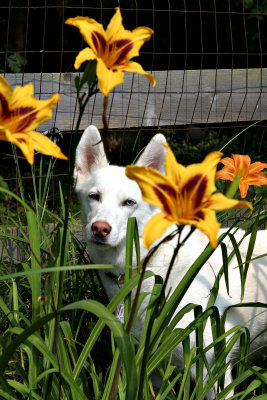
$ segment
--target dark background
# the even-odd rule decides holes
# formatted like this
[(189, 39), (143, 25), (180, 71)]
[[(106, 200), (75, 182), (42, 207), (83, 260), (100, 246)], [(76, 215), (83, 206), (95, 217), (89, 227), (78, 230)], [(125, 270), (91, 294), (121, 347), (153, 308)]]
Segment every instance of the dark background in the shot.
[[(155, 33), (151, 40), (142, 47), (139, 60), (146, 70), (238, 68), (267, 67), (267, 31), (266, 26), (267, 0), (243, 0), (130, 0), (126, 1), (94, 0), (1, 0), (0, 9), (0, 66), (1, 72), (61, 72), (74, 71), (73, 61), (79, 50), (85, 46), (78, 29), (64, 24), (66, 18), (82, 15), (91, 17), (103, 23), (105, 28), (114, 13), (114, 8), (120, 5), (125, 28), (131, 30), (138, 26), (144, 25), (153, 28)], [(15, 53), (20, 55), (20, 71), (12, 71), (10, 57)]]

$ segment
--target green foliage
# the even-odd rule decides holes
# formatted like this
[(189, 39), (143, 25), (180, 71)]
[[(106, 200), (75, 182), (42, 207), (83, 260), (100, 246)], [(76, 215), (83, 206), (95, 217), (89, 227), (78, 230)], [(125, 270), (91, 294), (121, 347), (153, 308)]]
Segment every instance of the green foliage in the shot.
[(11, 72), (15, 73), (19, 73), (22, 72), (22, 68), (27, 64), (27, 61), (24, 56), (23, 56), (19, 53), (14, 53), (6, 57), (8, 66)]
[[(10, 72), (16, 73), (20, 73), (22, 72), (24, 67), (27, 63), (27, 59), (22, 55), (19, 53), (14, 52), (9, 55), (6, 56), (6, 60), (8, 68), (9, 68)], [(2, 73), (6, 72), (4, 68), (1, 66), (1, 62), (0, 65), (0, 72)], [(1, 26), (1, 21), (0, 24)]]
[(263, 14), (267, 12), (267, 2), (266, 0), (262, 0), (259, 4), (257, 1), (253, 0), (235, 0), (235, 3), (238, 5), (244, 5), (244, 7), (252, 13), (251, 17), (256, 19), (256, 15), (254, 16), (253, 17), (253, 13), (258, 14), (258, 13), (262, 13)]
[[(258, 188), (253, 198), (254, 208), (252, 213), (236, 211), (218, 213), (218, 219), (229, 226), (229, 231), (219, 238), (223, 259), (223, 264), (212, 289), (206, 310), (196, 304), (188, 304), (176, 314), (176, 310), (194, 278), (213, 253), (213, 249), (209, 245), (188, 269), (179, 284), (170, 296), (165, 298), (164, 292), (165, 282), (147, 267), (146, 272), (141, 272), (138, 264), (137, 273), (133, 273), (132, 260), (134, 251), (140, 261), (138, 228), (135, 220), (129, 219), (126, 242), (125, 283), (109, 303), (106, 298), (94, 271), (117, 268), (113, 265), (91, 265), (85, 247), (75, 236), (74, 227), (78, 225), (77, 216), (67, 211), (62, 186), (58, 186), (61, 213), (52, 213), (48, 207), (50, 186), (54, 165), (52, 161), (46, 165), (41, 157), (39, 168), (32, 169), (33, 195), (29, 202), (25, 200), (25, 191), (20, 181), (20, 197), (9, 191), (7, 185), (0, 185), (2, 200), (11, 199), (19, 203), (23, 218), (13, 221), (17, 230), (11, 232), (3, 225), (0, 231), (2, 246), (0, 266), (0, 399), (64, 399), (68, 400), (110, 399), (113, 392), (115, 400), (145, 399), (170, 400), (178, 399), (203, 400), (209, 390), (216, 392), (216, 384), (220, 383), (222, 391), (216, 395), (216, 399), (225, 399), (231, 389), (235, 390), (235, 396), (245, 400), (253, 398), (264, 399), (266, 394), (267, 373), (263, 366), (246, 364), (250, 341), (249, 332), (240, 325), (225, 333), (224, 324), (229, 308), (222, 317), (214, 305), (222, 276), (229, 288), (228, 264), (235, 255), (239, 264), (242, 293), (258, 230), (267, 220), (266, 211), (267, 193), (266, 188)], [(143, 280), (150, 278), (154, 282), (146, 312), (140, 338), (134, 337), (133, 328), (138, 321), (138, 313), (146, 294), (142, 293), (135, 303), (136, 309), (132, 306), (141, 276)], [(224, 386), (224, 377), (228, 367), (227, 355), (237, 342), (240, 349), (235, 378), (229, 386)], [(233, 229), (244, 226), (251, 235), (244, 263), (240, 255), (239, 246), (232, 235)], [(179, 343), (183, 345), (184, 359), (184, 368), (178, 369), (172, 359), (173, 351)], [(213, 336), (212, 343), (207, 346), (203, 340), (205, 325), (211, 323)], [(177, 327), (178, 322), (188, 313), (194, 311), (195, 319), (182, 329)], [(22, 262), (6, 252), (11, 243), (17, 246), (23, 255)], [(125, 309), (125, 324), (121, 323), (113, 314), (123, 301)], [(216, 359), (213, 366), (207, 366), (206, 352), (212, 349), (216, 352)], [(222, 240), (227, 235), (233, 244), (233, 251), (228, 255)], [(160, 387), (153, 389), (152, 376), (155, 372), (163, 378)], [(192, 333), (197, 335), (198, 347), (191, 347), (189, 337)], [(193, 386), (190, 381), (191, 368), (196, 368), (196, 382)], [(64, 221), (67, 217), (68, 222), (66, 234), (64, 237)], [(233, 195), (236, 187), (228, 189)], [(210, 141), (216, 141), (215, 137), (211, 134)], [(253, 304), (264, 309), (262, 304)], [(206, 370), (210, 376), (206, 380)], [(115, 389), (113, 383), (117, 377)]]
[(96, 84), (97, 80), (96, 71), (96, 60), (92, 60), (86, 64), (85, 70), (81, 78), (78, 76), (75, 77), (75, 86), (78, 94), (80, 92), (84, 84), (87, 83), (87, 85), (90, 91), (91, 86), (93, 88)]
[[(6, 181), (5, 182), (2, 176), (0, 176), (0, 187), (6, 189), (8, 189), (8, 185)], [(3, 200), (6, 196), (5, 194), (1, 193), (0, 194), (0, 200)]]
[[(165, 136), (170, 144), (175, 155), (178, 161), (185, 165), (186, 165), (196, 162), (201, 162), (208, 153), (212, 151), (217, 151), (223, 148), (223, 150), (224, 156), (231, 156), (231, 154), (249, 154), (253, 162), (258, 161), (262, 161), (261, 158), (263, 158), (267, 151), (267, 142), (263, 140), (261, 144), (262, 128), (255, 127), (247, 127), (243, 134), (239, 136), (240, 132), (236, 134), (227, 129), (220, 133), (215, 130), (205, 131), (201, 132), (201, 138), (194, 139), (185, 134), (178, 131), (176, 133), (173, 129), (165, 128), (160, 129)], [(229, 142), (231, 141), (227, 147), (222, 148)]]
[[(34, 211), (22, 201), (27, 217), (27, 236), (24, 227), (20, 227), (24, 240), (21, 244), (27, 260), (17, 267), (17, 272), (0, 275), (1, 295), (0, 299), (1, 321), (0, 362), (0, 397), (8, 399), (32, 398), (37, 399), (109, 399), (119, 355), (122, 359), (122, 373), (119, 377), (116, 399), (137, 399), (138, 388), (143, 388), (138, 395), (140, 399), (152, 399), (153, 391), (157, 399), (204, 399), (206, 393), (215, 386), (217, 381), (222, 381), (227, 368), (226, 357), (233, 345), (240, 340), (242, 359), (246, 357), (248, 334), (239, 326), (226, 333), (222, 328), (225, 315), (221, 319), (214, 304), (215, 297), (213, 290), (206, 311), (197, 305), (191, 304), (182, 309), (173, 320), (173, 315), (190, 284), (202, 266), (214, 251), (210, 245), (188, 270), (184, 277), (158, 313), (155, 300), (161, 293), (162, 279), (147, 269), (143, 279), (154, 277), (154, 284), (140, 340), (136, 341), (133, 335), (126, 333), (127, 320), (132, 312), (128, 299), (140, 279), (140, 272), (132, 276), (131, 258), (134, 251), (139, 252), (137, 241), (137, 227), (134, 220), (129, 222), (127, 238), (127, 253), (126, 282), (109, 304), (105, 307), (103, 298), (99, 298), (99, 285), (96, 290), (87, 272), (99, 269), (117, 267), (106, 265), (89, 265), (84, 255), (84, 249), (70, 231), (64, 266), (60, 266), (63, 221), (56, 215), (55, 228), (51, 235), (47, 235), (42, 224), (37, 216), (38, 208)], [(250, 367), (238, 363), (239, 372), (229, 387), (225, 387), (216, 398), (223, 399), (232, 388), (237, 388), (241, 399), (250, 399), (256, 389), (260, 395), (264, 389), (267, 375), (262, 368), (256, 366)], [(172, 364), (172, 359), (165, 360), (179, 343), (183, 343), (184, 348), (185, 368), (180, 371)], [(217, 353), (216, 363), (209, 371), (209, 380), (204, 381), (206, 360), (205, 354), (212, 346)], [(213, 342), (208, 348), (203, 345), (203, 332), (209, 319), (215, 328)], [(125, 327), (116, 319), (113, 313), (123, 300), (127, 308)], [(177, 329), (176, 325), (183, 316), (191, 310), (195, 311), (195, 320), (183, 329)], [(157, 370), (163, 377), (161, 388), (151, 390), (152, 375)], [(103, 366), (99, 363), (98, 352), (93, 351), (100, 344), (102, 354), (108, 346), (110, 353)], [(257, 231), (260, 216), (265, 216), (257, 210), (251, 217), (250, 230)], [(199, 348), (190, 348), (189, 334), (195, 331), (198, 336)], [(197, 378), (195, 387), (190, 385), (190, 370), (195, 364), (197, 369)], [(232, 256), (225, 255), (221, 276)], [(248, 249), (247, 263), (250, 259), (251, 244)], [(153, 319), (153, 328), (149, 333), (148, 326)], [(22, 240), (14, 235), (13, 240), (18, 243)], [(63, 291), (59, 291), (61, 278), (63, 281)], [(238, 255), (238, 245), (234, 252)], [(12, 194), (3, 188), (4, 193)], [(1, 266), (4, 272), (4, 259)]]

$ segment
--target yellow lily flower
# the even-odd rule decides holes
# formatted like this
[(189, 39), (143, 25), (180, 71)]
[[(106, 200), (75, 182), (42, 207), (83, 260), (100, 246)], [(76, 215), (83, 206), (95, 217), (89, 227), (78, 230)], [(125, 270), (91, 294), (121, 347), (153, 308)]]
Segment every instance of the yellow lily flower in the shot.
[(139, 27), (131, 31), (125, 30), (122, 24), (122, 18), (120, 8), (117, 6), (115, 15), (112, 18), (106, 30), (104, 30), (103, 25), (93, 19), (86, 17), (82, 17), (68, 18), (65, 23), (77, 27), (90, 48), (86, 48), (81, 51), (76, 58), (74, 66), (77, 70), (83, 62), (91, 60), (97, 60), (97, 67), (96, 72), (98, 79), (99, 90), (107, 97), (111, 90), (119, 84), (123, 83), (123, 71), (140, 73), (145, 75), (154, 87), (156, 83), (155, 78), (150, 74), (145, 72), (140, 64), (129, 60), (139, 55), (139, 51), (144, 42), (150, 39), (151, 35), (154, 33), (152, 29), (145, 27)]
[(240, 192), (242, 198), (246, 197), (249, 185), (257, 185), (255, 186), (267, 185), (267, 174), (261, 171), (267, 167), (267, 163), (256, 162), (251, 165), (251, 158), (247, 155), (232, 154), (232, 158), (228, 157), (222, 159), (220, 162), (226, 166), (216, 173), (216, 179), (220, 179), (233, 181), (238, 174), (240, 176), (239, 185)]
[(250, 202), (229, 199), (220, 193), (216, 193), (215, 181), (216, 167), (222, 155), (220, 152), (213, 152), (206, 156), (202, 163), (189, 165), (187, 168), (177, 162), (168, 144), (162, 144), (167, 148), (167, 152), (165, 162), (165, 175), (152, 168), (133, 166), (126, 166), (126, 176), (136, 181), (140, 187), (142, 194), (144, 200), (153, 205), (160, 208), (161, 212), (154, 215), (147, 223), (144, 229), (143, 236), (144, 246), (148, 248), (165, 233), (166, 229), (170, 227), (174, 224), (187, 225), (193, 225), (207, 235), (213, 248), (217, 247), (217, 238), (220, 225), (217, 221), (215, 211), (245, 207), (252, 209)]
[(58, 158), (67, 159), (58, 146), (41, 133), (33, 131), (37, 126), (51, 118), (52, 114), (52, 108), (59, 102), (59, 94), (54, 94), (49, 100), (39, 100), (33, 97), (34, 91), (31, 83), (22, 87), (18, 86), (13, 90), (4, 77), (0, 75), (0, 140), (7, 141), (18, 146), (29, 163), (33, 165), (34, 159), (34, 150)]

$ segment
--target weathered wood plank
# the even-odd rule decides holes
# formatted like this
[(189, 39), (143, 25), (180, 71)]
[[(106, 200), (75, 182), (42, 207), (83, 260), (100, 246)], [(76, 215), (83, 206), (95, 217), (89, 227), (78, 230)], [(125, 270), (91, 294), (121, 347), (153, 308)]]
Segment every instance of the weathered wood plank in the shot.
[[(212, 123), (261, 120), (267, 118), (267, 69), (237, 69), (233, 70), (208, 70), (168, 71), (153, 71), (157, 82), (155, 89), (150, 86), (148, 81), (144, 76), (136, 74), (125, 74), (124, 84), (117, 87), (110, 95), (108, 113), (109, 117), (109, 127), (114, 128), (125, 128), (130, 127)], [(53, 114), (53, 119), (41, 125), (39, 130), (43, 131), (55, 126), (61, 130), (73, 130), (78, 113), (74, 80), (76, 73), (49, 73), (37, 74), (6, 74), (6, 78), (12, 86), (24, 84), (32, 82), (35, 88), (35, 96), (44, 99), (50, 97), (52, 93), (59, 92), (61, 96), (60, 102)], [(92, 123), (102, 129), (102, 114), (103, 94), (99, 93), (90, 100), (83, 118), (81, 129)]]

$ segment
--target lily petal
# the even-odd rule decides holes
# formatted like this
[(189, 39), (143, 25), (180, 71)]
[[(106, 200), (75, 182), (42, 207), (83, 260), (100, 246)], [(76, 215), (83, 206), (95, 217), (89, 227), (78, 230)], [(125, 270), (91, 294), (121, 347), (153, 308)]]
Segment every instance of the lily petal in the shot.
[(205, 234), (208, 236), (210, 243), (213, 248), (217, 248), (217, 240), (218, 234), (221, 224), (217, 222), (216, 215), (213, 211), (209, 210), (205, 210), (203, 213), (203, 219), (199, 219), (199, 220), (194, 222), (193, 225), (200, 230)]
[(176, 190), (173, 186), (169, 179), (163, 175), (158, 171), (152, 168), (148, 168), (139, 166), (126, 166), (126, 176), (130, 179), (136, 180), (138, 183), (142, 192), (143, 199), (149, 203), (159, 208), (168, 215), (172, 216), (176, 214), (176, 211), (174, 206), (176, 197)]
[(222, 159), (221, 158), (220, 163), (221, 163), (228, 167), (233, 169), (234, 171), (235, 166), (234, 161), (233, 159), (229, 157), (226, 157)]
[(240, 180), (239, 183), (239, 188), (241, 196), (241, 198), (245, 198), (246, 197), (249, 186), (247, 182), (243, 181)]
[(166, 175), (174, 185), (178, 185), (178, 181), (181, 181), (182, 177), (186, 170), (186, 167), (178, 163), (177, 162), (175, 157), (170, 147), (167, 143), (162, 143), (163, 145), (167, 150), (165, 161), (165, 169)]
[(220, 193), (215, 193), (211, 198), (209, 201), (209, 207), (214, 210), (218, 211), (222, 211), (233, 208), (242, 208), (244, 207), (249, 209), (252, 210), (253, 208), (250, 202), (237, 200), (238, 199), (232, 199), (228, 198), (222, 194)]
[(106, 33), (104, 29), (102, 24), (98, 23), (96, 20), (86, 17), (78, 16), (74, 18), (68, 18), (65, 22), (66, 24), (74, 26), (78, 28), (80, 32), (84, 39), (91, 48), (96, 55), (100, 56), (104, 54), (106, 42), (107, 40)]
[(249, 174), (251, 174), (262, 171), (263, 169), (267, 168), (267, 163), (258, 162), (254, 162), (256, 163), (251, 164), (249, 170)]
[(96, 69), (96, 73), (98, 77), (98, 83), (100, 91), (106, 96), (108, 96), (108, 95), (112, 89), (118, 85), (123, 83), (123, 72), (119, 69), (108, 69), (104, 63), (101, 59), (98, 59), (98, 61)]
[[(197, 194), (197, 197), (201, 197), (202, 201), (209, 197), (212, 193), (216, 191), (215, 180), (216, 169), (217, 165), (220, 160), (222, 153), (218, 152), (212, 152), (206, 156), (202, 163), (194, 164), (189, 165), (186, 169), (182, 176), (180, 185), (188, 191), (192, 189), (193, 190), (193, 194)], [(197, 193), (200, 189), (201, 193)]]
[(39, 152), (43, 154), (52, 156), (56, 158), (67, 160), (68, 158), (62, 153), (60, 148), (53, 142), (44, 135), (36, 131), (24, 133), (14, 134), (6, 130), (5, 134), (5, 138), (0, 137), (1, 140), (4, 140), (14, 144), (19, 147), (28, 162), (32, 165), (34, 161), (34, 149)]
[(97, 58), (95, 54), (92, 49), (88, 48), (86, 48), (80, 51), (76, 57), (75, 61), (74, 66), (76, 70), (80, 68), (81, 64), (86, 61), (93, 60)]
[(5, 110), (5, 104), (7, 104), (10, 100), (11, 95), (12, 97), (12, 88), (2, 75), (0, 75), (0, 116)]
[(42, 123), (46, 121), (52, 117), (52, 109), (58, 102), (60, 98), (58, 94), (54, 94), (50, 99), (46, 100), (39, 100), (33, 97), (33, 85), (30, 83), (22, 87), (16, 87), (10, 97), (10, 100), (8, 105), (9, 109), (9, 115), (5, 116), (6, 124), (10, 131), (16, 131), (18, 132), (26, 129), (29, 130), (33, 130)]
[(236, 175), (244, 176), (245, 175), (248, 173), (251, 162), (250, 156), (246, 155), (232, 154), (233, 159), (234, 159)]
[(25, 134), (12, 134), (9, 130), (5, 130), (5, 136), (3, 139), (1, 136), (1, 140), (4, 140), (14, 144), (15, 145), (20, 149), (26, 159), (28, 163), (32, 165), (34, 161), (34, 150), (32, 145), (31, 144), (31, 140), (29, 136)]
[(128, 61), (127, 64), (123, 65), (122, 68), (124, 71), (129, 72), (134, 72), (145, 75), (148, 80), (149, 80), (153, 87), (156, 85), (156, 80), (152, 74), (145, 72), (141, 65), (139, 63), (131, 61)]
[(28, 136), (31, 138), (34, 149), (39, 152), (46, 155), (65, 160), (69, 159), (61, 152), (61, 150), (57, 144), (53, 142), (45, 136), (45, 135), (35, 131), (33, 132), (28, 132)]
[(218, 179), (228, 180), (233, 181), (235, 177), (234, 174), (234, 172), (231, 172), (225, 168), (222, 169), (216, 173), (215, 178)]
[(242, 181), (246, 182), (246, 180), (249, 185), (261, 186), (262, 185), (266, 185), (267, 183), (267, 173), (258, 173), (254, 174), (249, 174), (248, 178), (246, 179), (242, 179)]
[(170, 220), (169, 220), (161, 213), (157, 213), (149, 220), (145, 226), (143, 234), (143, 239), (144, 245), (147, 249), (158, 239), (166, 232), (167, 228), (171, 227), (172, 226), (174, 222)]
[(125, 30), (124, 34), (125, 38), (127, 38), (131, 40), (132, 45), (133, 45), (126, 58), (126, 60), (139, 56), (139, 52), (144, 43), (149, 40), (154, 32), (153, 30), (147, 27), (138, 27), (133, 30), (132, 32), (130, 31)]
[(116, 11), (114, 15), (111, 19), (109, 24), (106, 30), (106, 35), (108, 40), (110, 41), (115, 40), (115, 38), (119, 36), (124, 34), (125, 30), (122, 24), (122, 18), (119, 6), (115, 8)]
[(12, 96), (10, 100), (10, 107), (13, 108), (18, 108), (28, 106), (30, 105), (33, 106), (32, 100), (35, 104), (38, 104), (38, 100), (33, 98), (34, 94), (34, 89), (32, 83), (30, 83), (24, 86), (16, 86), (13, 91)]

